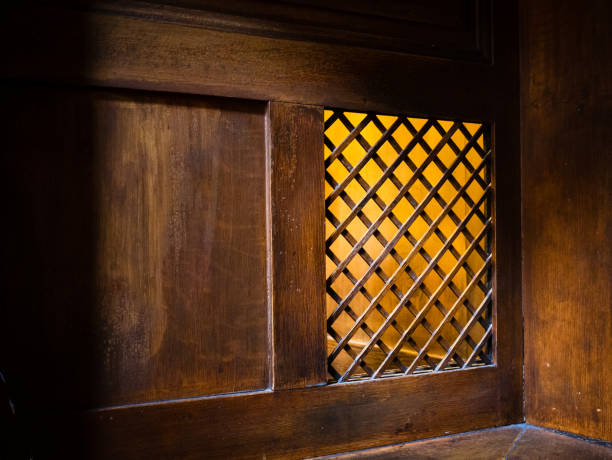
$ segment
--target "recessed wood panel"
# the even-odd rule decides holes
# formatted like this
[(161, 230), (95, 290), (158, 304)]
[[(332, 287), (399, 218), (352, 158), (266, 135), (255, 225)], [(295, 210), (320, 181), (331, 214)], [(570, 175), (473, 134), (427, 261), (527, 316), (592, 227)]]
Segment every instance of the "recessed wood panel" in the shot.
[[(35, 297), (14, 292), (13, 316), (28, 311), (36, 314), (20, 316), (18, 326), (31, 333), (31, 356), (23, 357), (14, 364), (31, 379), (51, 381), (51, 405), (66, 400), (77, 405), (96, 406), (260, 389), (268, 385), (268, 344), (266, 284), (265, 157), (265, 105), (227, 100), (146, 96), (128, 93), (25, 88), (6, 95), (4, 109), (12, 115), (3, 120), (6, 166), (14, 177), (15, 213), (26, 214), (27, 220), (18, 223), (23, 234), (10, 242), (21, 248), (27, 261), (22, 277), (36, 290)], [(17, 336), (13, 343), (25, 343), (25, 336)]]

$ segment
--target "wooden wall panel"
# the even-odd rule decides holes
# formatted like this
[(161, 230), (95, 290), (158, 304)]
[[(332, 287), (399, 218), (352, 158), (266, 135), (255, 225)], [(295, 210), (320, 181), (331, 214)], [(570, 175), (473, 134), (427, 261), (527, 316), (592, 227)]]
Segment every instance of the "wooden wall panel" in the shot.
[(522, 88), (522, 142), (524, 222), (523, 226), (526, 418), (528, 422), (597, 438), (612, 439), (612, 248), (612, 62), (612, 4), (606, 1), (570, 2), (543, 1), (523, 1)]
[(67, 429), (56, 419), (51, 419), (60, 429), (56, 435), (59, 451), (71, 452), (84, 440), (71, 437), (75, 429), (85, 429), (91, 438), (87, 444), (84, 458), (106, 458), (139, 459), (143, 458), (198, 459), (204, 458), (295, 459), (359, 449), (513, 423), (517, 420), (513, 408), (515, 404), (503, 387), (504, 376), (491, 366), (456, 372), (386, 379), (375, 382), (362, 382), (298, 389), (198, 399), (111, 409), (91, 412), (70, 421), (73, 425)]
[(272, 289), (271, 293), (273, 341), (273, 389), (296, 388), (324, 383), (328, 380), (326, 369), (325, 282), (324, 209), (323, 110), (319, 107), (309, 107), (283, 103), (270, 103), (268, 109), (268, 131), (269, 151), (271, 242), (270, 254)]
[(138, 17), (154, 18), (160, 21), (181, 23), (223, 30), (229, 30), (271, 37), (307, 40), (413, 53), (428, 56), (439, 56), (461, 60), (488, 62), (491, 56), (491, 0), (438, 0), (434, 2), (421, 0), (388, 0), (376, 3), (366, 0), (293, 0), (287, 1), (265, 0), (155, 0), (156, 8), (134, 2), (118, 2), (114, 0), (97, 0), (94, 4), (97, 10), (117, 12)]
[[(5, 64), (0, 71), (0, 77), (34, 79), (95, 85), (290, 102), (350, 109), (446, 117), (480, 121), (491, 118), (499, 108), (496, 91), (506, 86), (497, 84), (496, 71), (503, 69), (509, 49), (500, 48), (500, 65), (435, 58), (374, 49), (340, 46), (335, 44), (276, 39), (189, 26), (165, 21), (149, 21), (147, 13), (140, 18), (98, 12), (90, 13), (39, 8), (29, 11), (18, 10), (0, 19), (0, 48), (5, 56)], [(511, 20), (513, 7), (511, 3), (497, 10), (500, 17), (507, 16)], [(513, 40), (516, 31), (511, 31), (508, 38), (500, 37), (500, 41)], [(508, 95), (501, 91), (499, 98), (505, 99)], [(498, 23), (502, 31), (506, 26)]]
[[(158, 13), (162, 9), (138, 2), (139, 13), (99, 9), (17, 8), (1, 18), (0, 32), (4, 61), (0, 76), (6, 84), (3, 124), (8, 173), (1, 185), (10, 222), (3, 250), (11, 269), (4, 292), (12, 308), (0, 313), (11, 334), (1, 335), (2, 350), (20, 349), (10, 357), (11, 384), (35, 406), (27, 433), (37, 455), (49, 453), (55, 441), (61, 456), (71, 448), (85, 447), (101, 458), (302, 457), (421, 438), (520, 421), (522, 417), (520, 247), (518, 143), (517, 27), (514, 2), (497, 2), (493, 11), (496, 37), (490, 63), (442, 58), (320, 41), (281, 39), (267, 32), (198, 23)], [(300, 132), (275, 125), (282, 150), (276, 151), (278, 172), (306, 166), (303, 156), (284, 157), (285, 152), (314, 154), (314, 145), (302, 145), (303, 135), (315, 127), (319, 106), (489, 122), (494, 129), (495, 208), (496, 365), (444, 374), (295, 389), (320, 381), (320, 368), (308, 369), (297, 361), (299, 339), (316, 331), (313, 311), (291, 310), (307, 299), (292, 295), (292, 286), (278, 293), (285, 302), (274, 304), (274, 296), (266, 297), (266, 274), (313, 288), (315, 284), (299, 278), (299, 263), (313, 264), (307, 272), (316, 278), (316, 254), (308, 255), (308, 242), (316, 243), (315, 232), (300, 242), (300, 232), (274, 226), (259, 213), (276, 208), (279, 226), (292, 216), (309, 225), (298, 207), (301, 192), (313, 199), (317, 186), (298, 174), (283, 178), (275, 196), (271, 177), (265, 178), (265, 107), (283, 102), (282, 119)], [(152, 399), (266, 388), (272, 372), (286, 377), (274, 390), (157, 402)], [(290, 322), (265, 323), (275, 313), (264, 306), (271, 300), (272, 307), (305, 321), (290, 335)], [(277, 204), (283, 188), (290, 188), (290, 177), (302, 182), (289, 208)], [(19, 87), (30, 80), (85, 86), (82, 90)], [(180, 96), (92, 90), (93, 86), (185, 93)], [(174, 340), (162, 342), (156, 353), (140, 358), (163, 328)], [(297, 253), (274, 259), (275, 238)], [(142, 302), (150, 302), (155, 308), (140, 308), (124, 286), (135, 286)], [(135, 366), (104, 366), (106, 350), (117, 364), (134, 358)], [(255, 102), (202, 99), (199, 94), (259, 100)], [(208, 152), (213, 152), (217, 175), (202, 168)], [(82, 413), (71, 408), (126, 404)], [(312, 340), (307, 359), (314, 364), (319, 353)], [(167, 294), (173, 299), (174, 310), (158, 307)], [(207, 253), (213, 265), (202, 267), (196, 261)], [(265, 269), (266, 232), (272, 262)], [(207, 364), (221, 360), (221, 375)], [(276, 344), (268, 329), (285, 338)], [(317, 166), (309, 162), (308, 174), (315, 175)], [(149, 224), (152, 216), (160, 217), (159, 226)], [(146, 267), (147, 273), (134, 271), (135, 264)], [(142, 329), (128, 327), (142, 318)], [(301, 113), (299, 124), (291, 113)]]
[(40, 399), (54, 407), (58, 402), (95, 407), (265, 388), (268, 384), (268, 343), (266, 278), (265, 157), (265, 104), (167, 96), (153, 97), (132, 93), (26, 87), (4, 91), (2, 131), (5, 170), (11, 177), (14, 212), (28, 220), (15, 222), (25, 234), (13, 234), (9, 244), (16, 245), (14, 262), (28, 265), (21, 275), (40, 291), (25, 297), (15, 288), (11, 312), (20, 333), (12, 337), (11, 349), (18, 345), (31, 347), (31, 355), (13, 357), (15, 368), (8, 370), (9, 376), (24, 374), (30, 382), (42, 378), (52, 383)]

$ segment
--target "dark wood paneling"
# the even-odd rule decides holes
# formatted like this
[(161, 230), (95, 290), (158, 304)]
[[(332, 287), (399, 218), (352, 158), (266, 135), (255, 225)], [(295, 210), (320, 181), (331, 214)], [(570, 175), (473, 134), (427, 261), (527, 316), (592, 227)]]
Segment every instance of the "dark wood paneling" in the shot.
[(344, 44), (457, 59), (462, 59), (485, 62), (491, 58), (491, 0), (438, 0), (434, 2), (422, 0), (389, 0), (377, 3), (365, 0), (336, 1), (312, 0), (279, 1), (269, 0), (235, 0), (231, 2), (216, 0), (153, 0), (148, 4), (140, 2), (121, 2), (108, 0), (94, 2), (96, 10), (117, 12), (138, 17), (154, 18), (159, 21), (179, 23), (229, 31), (235, 31), (263, 36)]
[[(170, 23), (162, 23), (111, 14), (71, 12), (39, 9), (32, 11), (17, 11), (3, 17), (0, 29), (4, 67), (0, 76), (82, 83), (109, 86), (301, 103), (361, 110), (478, 120), (491, 119), (500, 107), (498, 97), (505, 99), (507, 93), (498, 93), (494, 70), (503, 68), (504, 54), (500, 66), (406, 55), (400, 53), (230, 33)], [(511, 52), (512, 48), (499, 47), (502, 53)], [(509, 14), (500, 7), (500, 16)]]
[(522, 348), (523, 340), (521, 306), (521, 236), (519, 108), (518, 27), (518, 10), (514, 2), (500, 3), (495, 4), (495, 53), (497, 57), (495, 79), (496, 85), (495, 116), (492, 123), (493, 167), (493, 190), (492, 211), (494, 227), (493, 242), (493, 280), (494, 302), (493, 316), (494, 332), (494, 353), (501, 373), (506, 376), (502, 379), (503, 391), (513, 403), (512, 409), (515, 422), (523, 420), (522, 402), (523, 396), (523, 363)]
[[(502, 386), (503, 377), (494, 367), (431, 375), (279, 391), (112, 409), (89, 413), (81, 423), (96, 437), (89, 445), (95, 458), (179, 458), (183, 459), (214, 458), (298, 458), (346, 451), (506, 424), (514, 422), (514, 401), (509, 399)], [(61, 431), (58, 439), (71, 431)]]
[(598, 438), (612, 439), (612, 237), (612, 98), (612, 33), (612, 4), (606, 1), (572, 2), (535, 1), (523, 3), (522, 86), (522, 139), (524, 226), (523, 230), (525, 343), (526, 414), (528, 422)]
[[(15, 367), (7, 372), (24, 380), (32, 396), (53, 407), (65, 402), (90, 407), (266, 388), (268, 384), (268, 344), (266, 278), (265, 163), (265, 104), (135, 94), (30, 87), (5, 89), (2, 128), (5, 171), (12, 176), (13, 211), (27, 219), (17, 223), (24, 235), (12, 234), (11, 244), (16, 245), (13, 263), (25, 265), (19, 287), (30, 285), (37, 292), (24, 295), (14, 287), (10, 312), (15, 333), (7, 346), (12, 350), (21, 345), (32, 350), (30, 355), (8, 357)], [(51, 382), (43, 395), (31, 387), (42, 379)]]
[[(519, 198), (518, 161), (516, 22), (514, 2), (498, 2), (495, 9), (495, 65), (415, 56), (365, 48), (289, 40), (213, 30), (155, 17), (154, 11), (137, 18), (103, 12), (91, 13), (51, 10), (15, 11), (3, 16), (0, 31), (5, 64), (0, 77), (235, 97), (488, 122), (494, 127), (494, 183), (497, 205), (495, 210), (496, 366), (456, 372), (368, 382), (124, 406), (81, 414), (70, 413), (63, 400), (94, 401), (88, 407), (98, 404), (99, 357), (92, 351), (101, 340), (93, 333), (104, 322), (81, 305), (98, 305), (94, 284), (99, 275), (98, 246), (92, 251), (91, 242), (98, 241), (100, 190), (119, 190), (114, 175), (102, 175), (105, 155), (114, 161), (131, 159), (124, 169), (139, 178), (138, 170), (164, 178), (165, 169), (156, 170), (146, 161), (149, 150), (159, 153), (158, 146), (147, 144), (141, 153), (98, 155), (100, 145), (134, 146), (143, 135), (141, 126), (155, 139), (165, 126), (153, 120), (195, 122), (195, 127), (175, 126), (185, 137), (171, 136), (186, 162), (201, 155), (193, 149), (200, 114), (190, 118), (175, 106), (198, 106), (212, 118), (211, 99), (171, 96), (118, 96), (147, 106), (134, 121), (122, 121), (131, 131), (115, 127), (121, 138), (100, 139), (97, 111), (72, 109), (73, 103), (37, 106), (46, 98), (20, 91), (5, 112), (6, 137), (15, 140), (15, 133), (33, 133), (11, 156), (8, 169), (33, 173), (8, 176), (4, 196), (24, 202), (23, 196), (45, 197), (37, 207), (50, 207), (51, 211), (30, 213), (28, 206), (10, 206), (12, 246), (3, 248), (14, 262), (11, 278), (16, 308), (7, 316), (22, 349), (18, 357), (19, 384), (44, 406), (59, 407), (68, 427), (52, 416), (30, 433), (42, 452), (50, 451), (44, 435), (58, 443), (58, 453), (82, 443), (101, 458), (113, 458), (290, 457), (325, 454), (516, 422), (522, 419)], [(260, 312), (255, 302), (250, 308), (237, 309), (227, 323), (210, 325), (206, 311), (192, 309), (182, 342), (167, 351), (165, 366), (178, 370), (204, 341), (221, 339), (216, 331), (228, 328), (233, 340), (246, 345), (248, 356), (259, 357), (262, 329), (254, 322), (243, 329), (239, 317)], [(263, 104), (217, 101), (218, 121), (207, 133), (213, 138), (221, 132), (228, 145), (223, 154), (239, 163), (246, 143), (251, 154), (262, 140), (250, 130), (257, 123), (263, 139)], [(214, 190), (229, 184), (237, 216), (260, 210), (258, 190), (250, 181), (264, 184), (257, 161), (247, 155), (243, 165), (224, 163)], [(243, 299), (255, 300), (266, 281), (266, 272), (259, 276), (259, 257), (250, 262), (236, 255), (232, 260), (246, 277), (238, 276), (233, 265), (213, 288), (231, 285)], [(176, 220), (197, 200), (198, 164), (193, 174), (178, 167)], [(258, 239), (266, 225), (256, 227), (241, 222), (218, 230), (233, 248), (232, 238)], [(174, 267), (194, 283), (189, 287), (176, 275), (167, 279), (184, 289), (200, 285), (193, 254), (188, 254)], [(103, 222), (116, 226), (114, 215), (125, 216), (121, 201), (134, 199), (118, 193), (119, 202), (110, 207)], [(298, 232), (286, 233), (286, 246), (306, 250)], [(220, 114), (234, 110), (244, 131), (231, 132), (233, 122)], [(205, 208), (196, 208), (191, 218), (205, 232)], [(133, 241), (148, 230), (135, 216), (124, 217), (137, 227)], [(23, 315), (39, 319), (14, 323), (13, 314), (26, 304)], [(236, 364), (241, 373), (264, 370), (255, 359), (252, 370)], [(175, 388), (157, 396), (167, 398), (186, 395)], [(157, 213), (171, 205), (147, 201)], [(177, 287), (165, 286), (179, 300), (185, 296)], [(38, 157), (48, 143), (56, 155)], [(150, 200), (174, 197), (173, 193), (151, 194)], [(313, 260), (310, 255), (297, 254), (286, 260)], [(50, 301), (42, 286), (55, 286)], [(293, 123), (294, 128), (312, 129), (312, 124)], [(119, 298), (109, 311), (121, 312)], [(242, 350), (227, 350), (230, 361)], [(202, 339), (200, 332), (213, 330), (212, 337)], [(205, 380), (207, 371), (190, 369)], [(120, 316), (111, 323), (118, 327), (125, 322)], [(295, 363), (285, 371), (295, 378)], [(296, 273), (278, 272), (278, 276), (296, 277)], [(119, 256), (127, 266), (130, 253)], [(115, 250), (114, 240), (102, 248)], [(15, 112), (21, 125), (14, 131)], [(58, 260), (70, 265), (61, 271)], [(36, 344), (55, 344), (46, 350)], [(138, 332), (129, 338), (138, 344)], [(314, 326), (306, 323), (300, 334)], [(79, 372), (91, 378), (78, 380)], [(145, 250), (157, 251), (153, 243)], [(146, 335), (156, 331), (148, 325)], [(22, 108), (18, 99), (29, 101)], [(128, 249), (138, 242), (124, 243)], [(293, 347), (286, 356), (295, 356)]]
[(272, 266), (272, 319), (274, 350), (273, 388), (278, 389), (307, 386), (323, 383), (327, 380), (326, 367), (325, 306), (324, 213), (323, 108), (298, 106), (284, 103), (270, 103), (268, 108), (270, 172), (271, 240), (270, 254)]

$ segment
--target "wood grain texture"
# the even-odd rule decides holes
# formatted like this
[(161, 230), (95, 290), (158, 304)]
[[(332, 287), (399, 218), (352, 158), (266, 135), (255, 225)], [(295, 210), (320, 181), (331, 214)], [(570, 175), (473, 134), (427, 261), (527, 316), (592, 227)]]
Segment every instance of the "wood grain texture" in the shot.
[[(199, 99), (186, 100), (176, 96), (149, 97), (141, 94), (27, 87), (4, 92), (4, 108), (12, 115), (3, 118), (2, 128), (5, 145), (5, 164), (15, 177), (13, 195), (27, 217), (23, 236), (13, 234), (14, 242), (23, 249), (24, 260), (10, 260), (26, 266), (23, 283), (31, 283), (37, 298), (32, 300), (15, 290), (10, 324), (18, 326), (17, 333), (10, 333), (9, 350), (20, 344), (31, 348), (32, 355), (13, 356), (11, 373), (28, 380), (27, 389), (43, 376), (52, 383), (41, 399), (53, 407), (64, 403), (92, 407), (258, 389), (268, 386), (268, 351), (266, 273), (265, 170), (265, 104)], [(22, 330), (30, 330), (34, 333), (22, 336)]]
[[(500, 372), (488, 367), (457, 372), (290, 390), (230, 396), (111, 409), (88, 413), (76, 423), (90, 433), (92, 440), (87, 447), (92, 458), (179, 458), (183, 459), (212, 458), (303, 458), (309, 456), (322, 455), (512, 423), (515, 419), (514, 404), (504, 392)], [(64, 437), (71, 430), (61, 429), (57, 437), (59, 445)], [(75, 447), (73, 437), (66, 441), (70, 448)]]
[(273, 388), (282, 389), (320, 384), (327, 381), (326, 367), (325, 290), (324, 201), (323, 108), (301, 106), (283, 103), (269, 103), (267, 121), (268, 125), (271, 228), (272, 321), (274, 350), (273, 355)]
[(227, 31), (232, 31), (272, 37), (335, 43), (449, 58), (488, 62), (491, 54), (491, 0), (468, 0), (459, 2), (452, 0), (439, 0), (435, 2), (392, 0), (374, 4), (366, 0), (336, 1), (332, 3), (319, 0), (282, 1), (268, 0), (234, 0), (230, 2), (219, 0), (154, 0), (149, 3), (107, 0), (103, 1), (98, 0), (90, 6), (99, 11), (117, 12), (137, 17), (153, 18), (161, 22), (172, 22)]
[[(495, 59), (492, 64), (463, 62), (348, 46), (275, 39), (105, 13), (36, 8), (2, 15), (3, 79), (11, 78), (6, 94), (15, 94), (3, 114), (3, 131), (10, 144), (7, 177), (2, 185), (11, 223), (3, 250), (9, 257), (9, 309), (4, 324), (12, 328), (2, 351), (19, 348), (12, 361), (22, 395), (30, 395), (40, 418), (32, 418), (30, 436), (40, 456), (56, 450), (61, 458), (81, 446), (88, 452), (76, 458), (227, 458), (231, 456), (293, 458), (326, 454), (517, 422), (522, 418), (520, 287), (520, 216), (518, 150), (517, 22), (514, 2), (498, 2), (495, 9)], [(256, 226), (237, 219), (260, 211), (264, 193), (264, 103), (230, 102), (192, 96), (152, 95), (119, 92), (105, 103), (85, 96), (82, 109), (68, 96), (64, 105), (53, 86), (31, 95), (30, 89), (17, 89), (23, 80), (212, 95), (488, 122), (494, 127), (495, 242), (495, 366), (464, 371), (369, 382), (131, 405), (81, 413), (72, 409), (137, 399), (185, 396), (189, 378), (197, 375), (201, 390), (212, 369), (190, 368), (189, 359), (205, 361), (202, 343), (221, 343), (228, 335), (241, 346), (224, 350), (237, 375), (263, 371), (259, 302), (240, 309), (241, 303), (261, 298), (266, 305), (264, 258), (244, 256), (265, 249), (265, 219), (253, 215)], [(178, 340), (148, 361), (173, 370), (172, 375), (157, 375), (160, 386), (134, 387), (155, 381), (119, 373), (127, 386), (110, 387), (100, 368), (106, 325), (130, 325), (130, 310), (151, 319), (142, 330), (121, 336), (128, 342), (111, 341), (112, 349), (123, 349), (127, 356), (144, 349), (139, 340), (161, 331), (155, 317), (165, 309), (123, 308), (129, 299), (120, 289), (110, 291), (106, 303), (99, 303), (98, 279), (107, 287), (116, 275), (126, 275), (155, 301), (158, 280), (133, 269), (135, 262), (157, 269), (159, 246), (188, 248), (195, 253), (180, 253), (171, 273), (162, 272), (162, 289), (179, 302), (205, 281), (196, 253), (218, 248), (205, 242), (207, 209), (213, 222), (225, 222), (226, 212), (197, 200), (213, 196), (206, 183), (236, 191), (234, 196), (216, 196), (231, 202), (232, 223), (214, 230), (222, 234), (216, 241), (247, 253), (231, 255), (231, 268), (217, 258), (219, 276), (211, 280), (210, 289), (235, 289), (225, 298), (238, 302), (219, 323), (191, 303), (175, 322)], [(212, 138), (221, 133), (228, 146), (215, 145), (233, 164), (222, 162), (218, 176), (205, 175), (196, 159), (207, 158), (195, 148), (206, 125)], [(185, 223), (187, 242), (166, 239), (160, 228), (145, 226), (150, 212), (163, 215), (173, 210), (167, 221)], [(186, 163), (157, 160), (170, 143), (155, 142), (170, 125), (178, 133), (165, 139), (182, 151), (171, 156)], [(113, 240), (100, 239), (101, 222), (113, 229)], [(224, 388), (239, 392), (237, 381), (221, 376)], [(90, 305), (105, 305), (108, 316), (93, 314)], [(110, 199), (100, 192), (113, 194), (112, 204), (101, 212), (100, 205)], [(132, 116), (125, 115), (124, 104), (138, 105)], [(132, 252), (144, 236), (152, 243)], [(291, 233), (290, 247), (305, 248)], [(252, 361), (236, 362), (244, 350)], [(248, 326), (237, 320), (254, 314)], [(221, 112), (214, 121), (211, 103)], [(123, 237), (122, 220), (131, 223)], [(112, 146), (130, 149), (119, 155)], [(252, 157), (261, 142), (261, 157)], [(109, 171), (110, 160), (121, 167)], [(176, 181), (165, 177), (174, 170)]]
[[(106, 86), (280, 101), (364, 110), (480, 120), (491, 118), (497, 108), (495, 75), (498, 68), (487, 64), (408, 55), (401, 53), (336, 45), (278, 39), (218, 31), (172, 23), (157, 22), (114, 14), (92, 13), (39, 8), (14, 12), (3, 17), (0, 32), (4, 62), (1, 77), (36, 79)], [(502, 17), (511, 6), (498, 7), (498, 14)]]
[(612, 66), (611, 3), (603, 1), (580, 3), (570, 2), (535, 1), (523, 3), (522, 94), (523, 227), (526, 415), (528, 422), (597, 438), (612, 440), (612, 247), (612, 98)]
[(498, 3), (494, 9), (496, 72), (496, 117), (491, 121), (493, 153), (493, 197), (491, 201), (494, 230), (492, 243), (493, 253), (493, 281), (494, 303), (493, 313), (494, 337), (494, 356), (500, 371), (504, 376), (501, 380), (504, 392), (512, 403), (514, 422), (523, 421), (522, 401), (523, 397), (523, 357), (521, 352), (523, 341), (521, 306), (521, 214), (520, 191), (520, 152), (518, 38), (518, 10), (515, 2), (508, 2), (503, 6)]

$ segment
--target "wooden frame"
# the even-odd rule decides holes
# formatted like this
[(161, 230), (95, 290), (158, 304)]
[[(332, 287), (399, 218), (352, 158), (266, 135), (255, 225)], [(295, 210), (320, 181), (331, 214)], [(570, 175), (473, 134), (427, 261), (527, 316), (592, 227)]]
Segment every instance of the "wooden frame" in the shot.
[[(40, 80), (63, 83), (233, 97), (271, 101), (268, 110), (269, 197), (268, 296), (273, 336), (271, 390), (103, 408), (82, 414), (42, 415), (37, 429), (52, 426), (58, 449), (79, 448), (72, 436), (81, 433), (90, 456), (132, 458), (153, 457), (198, 458), (205, 452), (208, 457), (298, 457), (331, 453), (518, 422), (522, 420), (522, 358), (520, 238), (520, 209), (517, 35), (516, 7), (512, 1), (496, 5), (493, 15), (495, 37), (492, 63), (442, 59), (388, 51), (273, 38), (149, 20), (112, 13), (38, 8), (14, 11), (2, 28), (5, 67), (1, 76), (8, 80)], [(419, 376), (319, 387), (326, 380), (321, 369), (325, 346), (316, 326), (324, 323), (322, 269), (316, 269), (321, 257), (308, 251), (323, 244), (322, 232), (313, 230), (304, 241), (287, 223), (307, 225), (322, 218), (323, 201), (314, 203), (322, 180), (322, 165), (314, 161), (322, 149), (321, 112), (325, 106), (489, 122), (492, 127), (495, 238), (493, 242), (494, 288), (495, 366)], [(299, 168), (295, 190), (288, 172)], [(306, 322), (293, 308), (305, 307)], [(305, 278), (302, 269), (315, 266)], [(305, 294), (295, 298), (297, 287)], [(309, 352), (300, 353), (305, 342)]]
[[(1, 33), (4, 40), (19, 38), (20, 47), (5, 46), (6, 62), (2, 77), (16, 79), (34, 79), (104, 86), (289, 102), (328, 107), (464, 119), (464, 121), (494, 119), (496, 110), (502, 110), (493, 100), (506, 77), (503, 59), (498, 66), (385, 51), (245, 35), (111, 14), (44, 8), (14, 11)], [(497, 40), (513, 45), (511, 35)], [(231, 68), (233, 77), (228, 81), (227, 73)], [(306, 78), (309, 84), (296, 84)], [(176, 59), (179, 55), (190, 59)]]
[(136, 17), (153, 18), (157, 21), (198, 26), (224, 31), (230, 31), (270, 37), (358, 46), (377, 49), (407, 52), (427, 56), (436, 56), (454, 59), (489, 63), (491, 58), (491, 0), (439, 0), (435, 2), (420, 2), (388, 1), (373, 8), (370, 2), (362, 0), (337, 0), (332, 4), (323, 0), (294, 0), (286, 1), (264, 0), (239, 0), (231, 2), (216, 0), (153, 0), (154, 8), (134, 2), (116, 2), (100, 0), (94, 2), (96, 9)]
[(323, 113), (320, 108), (273, 102), (268, 105), (267, 120), (270, 224), (269, 235), (270, 250), (268, 262), (271, 266), (269, 277), (270, 289), (269, 307), (271, 311), (273, 373), (270, 386), (275, 389), (298, 388), (326, 383), (325, 360), (326, 356), (324, 314), (324, 259), (323, 232), (324, 212), (322, 200), (323, 192)]
[(480, 368), (432, 375), (394, 378), (375, 382), (361, 382), (293, 390), (257, 393), (101, 410), (88, 414), (82, 421), (93, 438), (87, 454), (95, 458), (201, 458), (202, 452), (209, 458), (245, 457), (300, 458), (393, 443), (514, 423), (520, 418), (520, 403), (507, 400), (509, 389), (503, 374), (497, 368)]
[[(488, 128), (481, 123), (473, 134), (460, 122), (450, 123), (446, 129), (436, 119), (422, 120), (423, 126), (417, 130), (406, 116), (390, 117), (395, 120), (387, 129), (376, 113), (353, 114), (364, 118), (354, 126), (343, 111), (334, 110), (326, 121), (326, 130), (338, 122), (350, 132), (336, 146), (326, 133), (325, 142), (330, 153), (326, 158), (326, 181), (331, 190), (326, 197), (326, 217), (333, 230), (326, 238), (326, 255), (335, 266), (327, 278), (327, 294), (334, 303), (334, 309), (328, 316), (328, 330), (333, 348), (328, 357), (328, 370), (339, 383), (351, 379), (351, 374), (360, 368), (362, 374), (355, 378), (380, 378), (391, 373), (413, 374), (419, 367), (419, 372), (439, 371), (448, 365), (451, 357), (460, 368), (469, 367), (479, 354), (482, 364), (492, 364), (491, 352), (483, 353), (481, 348), (492, 333), (491, 317), (487, 321), (481, 316), (491, 301), (490, 265), (492, 260), (489, 243), (482, 249), (478, 240), (490, 241), (491, 219), (480, 211), (482, 205), (489, 214), (488, 196), (491, 189), (489, 168), (491, 155)], [(398, 191), (387, 205), (378, 192), (387, 179)], [(362, 175), (369, 161), (382, 171), (371, 186)], [(420, 215), (428, 228), (417, 240), (409, 229)], [(387, 163), (378, 153), (386, 141), (398, 155), (392, 162)], [(352, 327), (345, 333), (337, 333), (334, 323), (346, 312)], [(393, 135), (402, 126), (413, 136), (403, 149)], [(339, 258), (334, 252), (333, 245), (341, 236), (352, 248)], [(381, 133), (373, 145), (361, 134), (370, 123)], [(456, 155), (448, 167), (437, 156), (446, 144)], [(358, 315), (350, 305), (359, 293), (370, 304)], [(350, 358), (347, 369), (339, 372), (333, 362), (343, 350)], [(456, 263), (448, 274), (438, 263), (448, 250)], [(410, 158), (410, 153), (418, 144), (427, 154), (418, 167)], [(347, 158), (345, 152), (352, 145), (365, 152), (353, 165)], [(452, 209), (462, 198), (471, 209), (461, 220)], [(449, 343), (443, 338), (442, 329), (448, 321), (459, 335)], [(471, 281), (463, 290), (452, 279), (462, 268)], [(463, 163), (470, 175), (463, 184), (459, 183), (452, 172)], [(349, 230), (350, 223), (358, 221), (368, 229), (358, 240)], [(413, 335), (420, 325), (430, 334), (423, 346), (415, 342)], [(414, 210), (400, 219), (395, 214), (403, 197)], [(432, 184), (424, 173), (431, 163), (443, 174)], [(464, 234), (470, 243), (466, 253), (455, 248), (453, 240)], [(423, 246), (434, 233), (442, 245), (429, 254)], [(485, 296), (474, 305), (469, 301), (468, 294), (476, 284)], [(465, 327), (454, 315), (464, 305), (472, 319)], [(427, 350), (435, 342), (444, 350), (439, 362), (430, 357)], [(363, 189), (366, 195), (355, 202), (347, 191), (350, 184)], [(417, 200), (410, 192), (412, 185), (421, 182), (428, 192)], [(483, 328), (483, 336), (474, 341), (468, 330), (477, 320)], [(464, 193), (473, 181), (484, 193), (474, 200)], [(466, 338), (473, 353), (462, 357), (456, 352), (458, 344)], [(406, 255), (400, 255), (395, 246), (404, 236), (412, 247)], [(370, 328), (366, 320), (375, 310), (384, 318), (383, 323)], [(445, 183), (451, 183), (457, 194), (444, 199), (438, 192)], [(475, 270), (468, 264), (468, 254), (473, 250), (484, 264)], [(434, 326), (427, 319), (427, 313), (434, 308), (445, 318)], [(350, 210), (339, 219), (331, 207), (343, 201)], [(449, 237), (438, 226), (447, 215), (457, 227), (447, 229)], [(396, 176), (397, 166), (408, 165), (411, 175), (401, 180)], [(430, 290), (423, 281), (433, 272), (441, 282)], [(392, 327), (399, 336), (388, 345), (383, 339), (384, 332)], [(429, 201), (437, 202), (442, 211), (432, 217), (426, 212)], [(465, 226), (474, 215), (482, 226), (474, 234)], [(379, 242), (381, 250), (369, 253), (364, 246), (370, 238)], [(373, 277), (384, 284), (371, 293), (364, 284)], [(423, 138), (428, 131), (442, 136), (432, 147)], [(481, 161), (473, 166), (464, 156), (474, 148)], [(366, 334), (368, 344), (349, 343), (358, 331)], [(454, 133), (464, 135), (467, 145), (461, 150), (452, 139)], [(427, 300), (424, 306), (413, 305), (414, 295), (421, 290)], [(428, 264), (417, 273), (411, 267), (418, 255)], [(367, 267), (355, 267), (357, 275), (351, 272), (348, 264), (360, 257)], [(379, 229), (385, 220), (396, 228), (386, 237)], [(404, 293), (398, 285), (401, 274), (412, 280)], [(449, 300), (450, 312), (440, 299), (446, 288), (453, 297)], [(368, 215), (364, 208), (374, 202), (382, 213)], [(389, 255), (398, 266), (387, 266), (388, 273), (382, 268), (383, 261)], [(416, 357), (403, 356), (410, 363), (407, 367), (397, 356), (403, 348), (406, 355), (416, 353)], [(411, 311), (408, 321), (395, 321), (406, 310)], [(349, 289), (345, 282), (335, 283), (341, 275), (351, 282)], [(387, 296), (391, 303), (384, 307), (381, 300)], [(368, 354), (374, 367), (363, 361)], [(336, 180), (331, 171), (345, 176)], [(343, 166), (338, 170), (332, 166), (336, 161)], [(400, 323), (411, 324), (405, 331)], [(384, 371), (393, 362), (393, 370)], [(481, 139), (483, 148), (476, 142)], [(486, 282), (480, 280), (484, 274)]]

